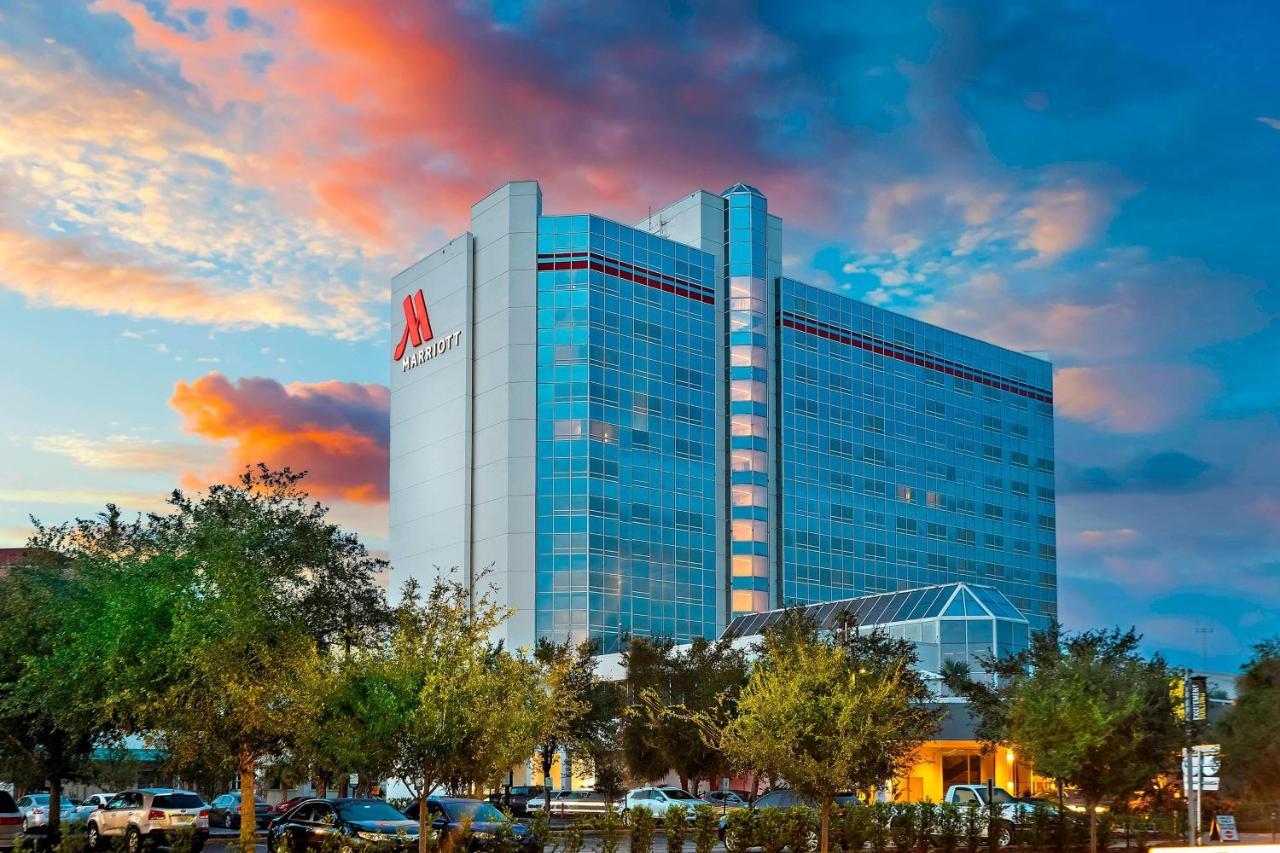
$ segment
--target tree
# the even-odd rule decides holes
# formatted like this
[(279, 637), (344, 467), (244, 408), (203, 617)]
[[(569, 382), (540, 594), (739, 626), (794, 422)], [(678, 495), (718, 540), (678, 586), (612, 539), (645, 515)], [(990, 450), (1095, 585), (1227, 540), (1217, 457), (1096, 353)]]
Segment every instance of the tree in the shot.
[(921, 744), (937, 730), (941, 714), (928, 706), (929, 689), (913, 665), (917, 659), (913, 644), (880, 633), (843, 630), (823, 635), (814, 622), (799, 611), (791, 611), (763, 636), (749, 681), (738, 702), (738, 714), (724, 733), (724, 749), (736, 766), (785, 779), (792, 788), (819, 803), (821, 853), (829, 849), (831, 807), (837, 793), (866, 789), (900, 775), (911, 766)]
[[(158, 564), (169, 571), (152, 572), (168, 579), (167, 620), (146, 661), (140, 661), (134, 677), (149, 676), (155, 680), (134, 685), (143, 713), (143, 729), (158, 736), (176, 763), (236, 771), (247, 811), (251, 807), (257, 771), (264, 758), (285, 754), (297, 745), (319, 712), (324, 652), (349, 643), (385, 617), (377, 599), (368, 595), (379, 562), (369, 559), (358, 539), (329, 522), (325, 506), (311, 502), (301, 487), (302, 474), (260, 466), (246, 471), (234, 485), (215, 485), (195, 498), (176, 490), (170, 498), (171, 513), (150, 516), (148, 526)], [(253, 820), (241, 821), (241, 849), (253, 845)], [(337, 604), (350, 592), (350, 602)]]
[(1229, 780), (1241, 793), (1258, 801), (1280, 801), (1280, 636), (1259, 643), (1254, 647), (1255, 657), (1245, 666), (1243, 675), (1238, 680), (1238, 698), (1219, 725), (1222, 742), (1224, 767)]
[(384, 732), (393, 751), (393, 770), (418, 800), (419, 853), (426, 853), (428, 841), (427, 797), (439, 786), (459, 787), (494, 781), (514, 763), (532, 754), (543, 718), (554, 712), (549, 693), (538, 681), (538, 668), (532, 660), (511, 654), (489, 639), (511, 612), (495, 603), (492, 591), (475, 596), (463, 585), (440, 577), (424, 597), (415, 581), (407, 582), (396, 616), (396, 624), (386, 648), (372, 653), (366, 663), (380, 691), (377, 697)]
[(702, 781), (724, 774), (728, 766), (718, 737), (736, 713), (738, 698), (747, 679), (748, 665), (745, 650), (734, 648), (729, 640), (694, 639), (686, 648), (679, 649), (670, 641), (631, 637), (623, 654), (629, 702), (623, 716), (621, 742), (627, 765), (634, 777), (653, 780), (674, 769), (684, 786), (696, 794)]
[[(535, 645), (534, 656), (541, 670), (541, 680), (547, 691), (550, 712), (542, 722), (536, 752), (544, 780), (549, 776), (556, 756), (562, 749), (570, 761), (595, 768), (596, 759), (605, 753), (600, 748), (607, 742), (610, 725), (616, 718), (616, 709), (609, 700), (613, 685), (604, 685), (595, 674), (597, 642), (589, 641), (574, 646), (569, 642), (555, 643), (543, 638)], [(549, 815), (551, 793), (549, 785), (544, 792), (546, 810)]]
[(1033, 635), (1029, 649), (1004, 658), (980, 660), (984, 669), (994, 677), (991, 683), (953, 676), (949, 685), (969, 699), (971, 711), (979, 717), (979, 737), (989, 744), (1008, 743), (1033, 763), (1037, 772), (1078, 789), (1085, 798), (1090, 819), (1090, 850), (1097, 852), (1097, 809), (1106, 798), (1123, 796), (1145, 786), (1154, 776), (1168, 769), (1173, 754), (1181, 743), (1182, 733), (1170, 693), (1172, 674), (1159, 655), (1147, 660), (1137, 653), (1141, 637), (1132, 630), (1091, 631), (1066, 635), (1055, 626)]
[(69, 618), (76, 610), (73, 599), (81, 593), (77, 584), (83, 565), (65, 555), (42, 549), (32, 549), (0, 579), (0, 757), (8, 768), (21, 771), (34, 782), (47, 782), (52, 800), (48, 828), (50, 837), (56, 840), (60, 831), (60, 801), (63, 783), (88, 761), (97, 742), (106, 732), (99, 702), (76, 683), (75, 675), (51, 665), (63, 645), (70, 643), (78, 626)]

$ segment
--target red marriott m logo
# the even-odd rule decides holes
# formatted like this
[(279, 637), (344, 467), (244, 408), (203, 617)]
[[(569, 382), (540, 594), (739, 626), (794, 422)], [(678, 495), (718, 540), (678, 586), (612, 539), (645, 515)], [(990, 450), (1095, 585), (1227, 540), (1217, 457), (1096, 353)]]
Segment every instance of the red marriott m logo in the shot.
[(394, 350), (393, 360), (400, 361), (403, 357), (410, 341), (415, 349), (433, 338), (429, 317), (426, 307), (423, 291), (419, 289), (414, 295), (405, 297), (403, 301), (403, 309), (405, 317), (405, 328), (399, 341)]

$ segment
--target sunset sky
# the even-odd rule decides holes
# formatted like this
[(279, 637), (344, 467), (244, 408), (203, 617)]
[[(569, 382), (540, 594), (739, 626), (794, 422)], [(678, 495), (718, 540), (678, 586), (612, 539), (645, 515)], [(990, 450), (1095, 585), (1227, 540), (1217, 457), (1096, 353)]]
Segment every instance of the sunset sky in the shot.
[(1134, 624), (1176, 663), (1233, 669), (1261, 637), (1280, 633), (1280, 7), (1274, 2), (735, 2), (224, 0), (0, 0), (0, 547), (24, 542), (32, 515), (56, 523), (116, 501), (131, 511), (157, 508), (173, 485), (201, 486), (258, 460), (310, 469), (309, 487), (375, 547), (386, 548), (389, 276), (467, 226), (469, 205), (508, 179), (539, 179), (547, 213), (598, 212), (628, 223), (698, 187), (716, 192), (739, 180), (759, 186), (787, 224), (784, 265), (790, 275), (1018, 349), (1048, 351), (1056, 366), (1060, 604), (1068, 628)]

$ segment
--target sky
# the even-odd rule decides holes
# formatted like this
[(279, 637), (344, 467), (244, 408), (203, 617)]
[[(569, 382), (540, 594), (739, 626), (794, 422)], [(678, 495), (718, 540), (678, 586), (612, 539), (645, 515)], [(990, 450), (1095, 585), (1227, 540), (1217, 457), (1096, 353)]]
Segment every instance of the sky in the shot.
[(789, 275), (1019, 350), (1047, 351), (1055, 364), (1060, 611), (1067, 628), (1133, 625), (1175, 664), (1231, 671), (1280, 628), (1280, 58), (1280, 5), (1264, 0), (1128, 2), (728, 2), (280, 0), (0, 0), (0, 545), (22, 545), (34, 516), (51, 524), (90, 514), (112, 500), (130, 511), (158, 510), (172, 487), (199, 488), (260, 460), (309, 470), (308, 487), (375, 548), (386, 548), (389, 276), (467, 227), (469, 205), (508, 180), (539, 179), (547, 213), (596, 212), (628, 223), (699, 187), (715, 191), (741, 180), (760, 187), (786, 224), (784, 266)]

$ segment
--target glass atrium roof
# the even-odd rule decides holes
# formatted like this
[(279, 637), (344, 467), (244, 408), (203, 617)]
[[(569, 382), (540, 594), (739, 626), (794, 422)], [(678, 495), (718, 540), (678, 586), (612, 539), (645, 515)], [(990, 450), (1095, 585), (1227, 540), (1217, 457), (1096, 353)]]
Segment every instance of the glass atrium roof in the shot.
[[(816, 620), (820, 630), (832, 629), (840, 613), (849, 613), (859, 626), (883, 625), (920, 619), (977, 617), (996, 618), (1028, 623), (1026, 619), (1001, 592), (993, 588), (962, 583), (953, 583), (888, 593), (876, 594), (803, 607), (806, 615)], [(741, 615), (729, 623), (722, 636), (733, 639), (758, 635), (779, 620), (788, 609)]]

